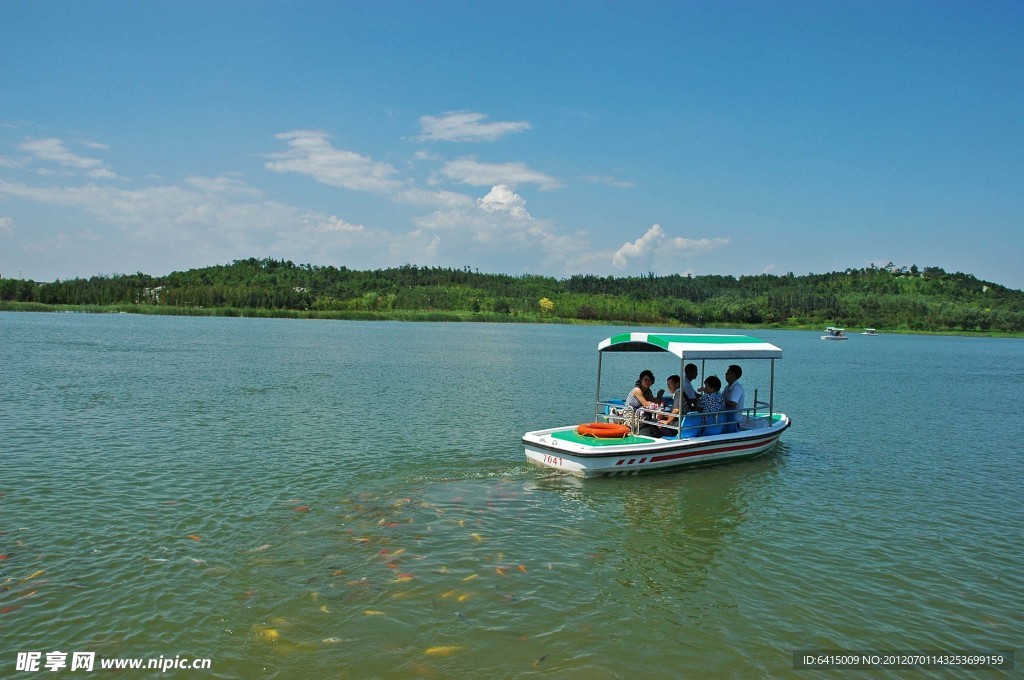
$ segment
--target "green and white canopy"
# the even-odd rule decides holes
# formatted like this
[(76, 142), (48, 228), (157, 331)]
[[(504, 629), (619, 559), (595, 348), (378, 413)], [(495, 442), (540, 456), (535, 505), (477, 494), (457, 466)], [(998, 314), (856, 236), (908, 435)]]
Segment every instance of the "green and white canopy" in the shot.
[(782, 349), (754, 337), (739, 335), (626, 333), (613, 336), (600, 342), (598, 346), (598, 352), (652, 352), (663, 351), (668, 352), (682, 359), (774, 359), (782, 357)]

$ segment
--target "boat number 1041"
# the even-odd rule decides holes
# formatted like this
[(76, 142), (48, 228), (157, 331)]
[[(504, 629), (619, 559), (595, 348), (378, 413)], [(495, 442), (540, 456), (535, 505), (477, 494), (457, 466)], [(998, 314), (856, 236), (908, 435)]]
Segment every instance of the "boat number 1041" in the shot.
[(561, 466), (563, 463), (562, 459), (559, 457), (552, 456), (544, 453), (544, 464), (548, 464)]

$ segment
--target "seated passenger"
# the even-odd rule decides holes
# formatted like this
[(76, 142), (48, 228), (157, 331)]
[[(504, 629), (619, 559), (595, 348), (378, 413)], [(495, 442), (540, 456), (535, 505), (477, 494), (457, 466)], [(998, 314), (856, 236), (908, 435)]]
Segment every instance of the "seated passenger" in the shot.
[[(656, 380), (651, 370), (643, 370), (634, 387), (629, 393), (626, 399), (626, 405), (636, 411), (646, 407), (652, 410), (657, 410), (659, 405), (655, 402), (651, 387)], [(652, 423), (644, 423), (639, 427), (639, 432), (648, 436), (660, 436), (660, 428)]]
[(687, 401), (687, 409), (695, 408), (698, 399), (698, 395), (691, 382), (698, 377), (698, 372), (697, 366), (691, 362), (684, 367), (684, 379), (681, 386), (682, 391)]
[[(738, 381), (742, 374), (742, 370), (740, 366), (736, 365), (730, 365), (725, 374), (727, 385), (722, 395), (725, 402), (726, 409), (730, 410), (735, 409), (742, 410), (744, 407), (744, 390), (742, 384)], [(737, 412), (727, 414), (726, 420), (728, 424), (725, 430), (726, 433), (737, 432), (737, 427), (736, 423), (740, 422), (742, 413)]]
[(698, 408), (706, 415), (702, 415), (702, 423), (704, 427), (701, 435), (721, 434), (724, 425), (719, 424), (719, 419), (725, 417), (720, 415), (708, 415), (725, 409), (724, 398), (720, 392), (721, 386), (721, 380), (716, 376), (712, 375), (705, 379), (704, 386), (700, 389), (701, 395), (698, 400)]
[[(662, 415), (657, 417), (658, 421), (664, 425), (671, 425), (678, 426), (679, 422), (680, 404), (686, 405), (680, 385), (680, 380), (678, 375), (671, 375), (666, 381), (668, 389), (673, 395), (670, 399), (663, 400), (663, 403), (671, 401), (670, 405), (671, 409), (670, 414)], [(662, 437), (673, 437), (679, 433), (675, 428), (661, 427), (660, 430)]]

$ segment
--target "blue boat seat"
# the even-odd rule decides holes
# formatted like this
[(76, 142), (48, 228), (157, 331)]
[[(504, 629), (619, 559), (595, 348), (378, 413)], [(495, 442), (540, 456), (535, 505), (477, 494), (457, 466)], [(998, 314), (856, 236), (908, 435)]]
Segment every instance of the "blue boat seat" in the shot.
[(696, 437), (700, 435), (701, 425), (701, 413), (692, 413), (684, 416), (680, 436), (681, 438)]

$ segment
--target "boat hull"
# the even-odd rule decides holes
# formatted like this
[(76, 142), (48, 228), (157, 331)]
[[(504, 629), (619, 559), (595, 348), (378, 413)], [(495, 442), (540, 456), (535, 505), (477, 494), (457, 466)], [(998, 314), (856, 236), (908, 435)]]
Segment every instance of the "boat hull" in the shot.
[(570, 436), (574, 426), (549, 429), (526, 433), (523, 437), (527, 462), (580, 477), (625, 476), (730, 462), (757, 457), (774, 448), (783, 432), (790, 426), (789, 417), (777, 413), (772, 425), (730, 434), (678, 439), (663, 439), (643, 437), (630, 437), (628, 443), (618, 444), (607, 441), (590, 445)]

